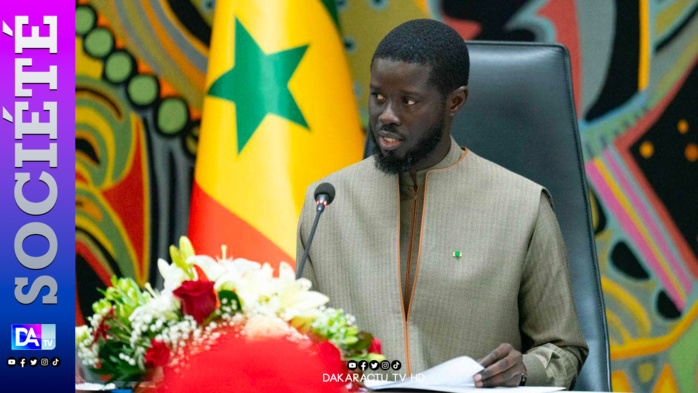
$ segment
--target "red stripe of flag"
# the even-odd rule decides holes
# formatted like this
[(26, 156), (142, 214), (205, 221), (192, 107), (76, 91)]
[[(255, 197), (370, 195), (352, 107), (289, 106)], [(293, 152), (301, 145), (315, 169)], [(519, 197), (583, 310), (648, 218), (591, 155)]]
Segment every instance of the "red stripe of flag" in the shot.
[(221, 256), (221, 245), (225, 244), (228, 248), (227, 257), (243, 258), (262, 263), (269, 262), (274, 269), (278, 269), (280, 262), (286, 262), (294, 266), (294, 259), (287, 254), (256, 229), (226, 208), (201, 189), (195, 181), (193, 186), (189, 230), (189, 237), (197, 254), (203, 254), (213, 256)]

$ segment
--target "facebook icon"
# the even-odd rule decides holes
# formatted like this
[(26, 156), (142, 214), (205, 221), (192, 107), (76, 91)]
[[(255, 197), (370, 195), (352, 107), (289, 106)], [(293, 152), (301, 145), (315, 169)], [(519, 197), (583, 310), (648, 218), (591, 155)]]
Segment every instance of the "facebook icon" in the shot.
[(55, 348), (56, 344), (56, 337), (55, 324), (12, 324), (12, 350), (51, 350)]

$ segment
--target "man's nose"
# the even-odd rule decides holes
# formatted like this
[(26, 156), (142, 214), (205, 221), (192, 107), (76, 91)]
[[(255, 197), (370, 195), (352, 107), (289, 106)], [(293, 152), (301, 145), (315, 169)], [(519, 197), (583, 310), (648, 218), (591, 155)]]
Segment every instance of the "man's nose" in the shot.
[(386, 103), (384, 109), (378, 118), (379, 122), (384, 126), (389, 125), (400, 125), (400, 121), (398, 116), (391, 103)]

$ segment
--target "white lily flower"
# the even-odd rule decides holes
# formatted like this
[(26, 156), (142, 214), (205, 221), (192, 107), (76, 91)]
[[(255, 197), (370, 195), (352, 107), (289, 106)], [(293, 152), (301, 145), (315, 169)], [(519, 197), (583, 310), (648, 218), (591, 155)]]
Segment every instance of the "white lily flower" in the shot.
[(237, 258), (233, 260), (227, 259), (222, 259), (218, 261), (224, 266), (225, 266), (227, 270), (233, 270), (242, 274), (243, 274), (249, 271), (256, 271), (262, 269), (262, 264), (248, 260), (244, 258)]
[(164, 259), (158, 259), (158, 269), (160, 273), (164, 280), (164, 290), (174, 291), (176, 289), (180, 286), (182, 282), (188, 279), (188, 274), (174, 264), (168, 264)]
[(285, 262), (281, 262), (280, 264), (279, 271), (279, 280), (284, 283), (295, 282), (296, 280), (296, 275), (295, 271), (289, 264)]
[[(267, 303), (277, 291), (277, 280), (273, 278), (273, 270), (269, 264), (264, 264), (260, 270), (251, 270), (242, 275), (237, 282), (236, 288), (238, 297), (241, 299), (244, 310), (257, 308), (262, 303)], [(277, 310), (270, 310), (273, 312)]]
[[(189, 265), (196, 265), (203, 270), (206, 275), (210, 281), (216, 281), (226, 271), (224, 267), (211, 257), (203, 255), (196, 255), (188, 258), (186, 262)], [(199, 279), (199, 277), (194, 277), (194, 279)]]
[(319, 307), (325, 304), (329, 301), (328, 297), (318, 292), (310, 291), (311, 284), (308, 279), (303, 278), (296, 280), (293, 268), (284, 262), (282, 262), (279, 269), (279, 278), (280, 290), (279, 294), (284, 317), (287, 321), (297, 317), (309, 317), (318, 315), (319, 311)]
[(129, 321), (135, 321), (170, 320), (174, 320), (178, 318), (178, 311), (180, 308), (180, 302), (170, 290), (163, 290), (160, 294), (144, 305), (135, 309), (129, 317)]
[(256, 262), (254, 262), (241, 258), (233, 260), (227, 259), (219, 259), (218, 264), (224, 269), (224, 273), (217, 277), (214, 281), (216, 282), (214, 288), (217, 291), (224, 290), (237, 290), (237, 284), (247, 272), (261, 270), (262, 265)]

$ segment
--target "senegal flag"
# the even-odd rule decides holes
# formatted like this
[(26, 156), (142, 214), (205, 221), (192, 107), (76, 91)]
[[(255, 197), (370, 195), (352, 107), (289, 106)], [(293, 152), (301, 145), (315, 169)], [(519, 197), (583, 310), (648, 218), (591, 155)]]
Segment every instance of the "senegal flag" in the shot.
[(306, 189), (310, 183), (361, 159), (364, 139), (352, 90), (350, 75), (337, 22), (334, 0), (218, 0), (215, 12), (190, 215), (189, 236), (198, 254), (220, 255), (222, 243), (228, 246), (228, 255), (269, 263), (276, 267), (281, 260), (291, 263), (295, 260), (296, 228)]

